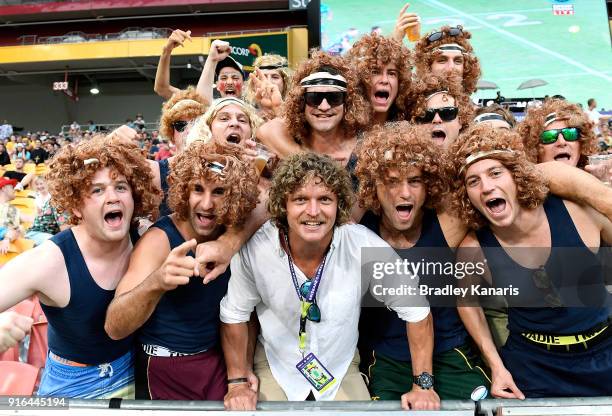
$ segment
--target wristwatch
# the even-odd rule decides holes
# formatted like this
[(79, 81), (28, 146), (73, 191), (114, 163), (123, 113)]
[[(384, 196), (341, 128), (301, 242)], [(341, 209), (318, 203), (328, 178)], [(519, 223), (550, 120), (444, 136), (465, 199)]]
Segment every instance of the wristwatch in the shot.
[(432, 388), (433, 388), (434, 380), (434, 376), (426, 372), (424, 372), (419, 375), (413, 375), (413, 383), (423, 389), (428, 390)]

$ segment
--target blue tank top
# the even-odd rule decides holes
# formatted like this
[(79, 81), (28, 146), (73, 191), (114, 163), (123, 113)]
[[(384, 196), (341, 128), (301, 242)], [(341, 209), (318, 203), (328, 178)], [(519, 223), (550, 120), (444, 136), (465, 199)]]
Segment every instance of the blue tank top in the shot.
[[(176, 352), (187, 353), (194, 353), (210, 349), (218, 345), (219, 341), (219, 324), (220, 302), (227, 290), (230, 274), (229, 269), (216, 279), (205, 285), (200, 277), (194, 275), (188, 284), (167, 292), (163, 295), (153, 313), (140, 330), (139, 341), (143, 344), (150, 344), (162, 346)], [(163, 217), (151, 226), (156, 227), (164, 231), (168, 238), (172, 250), (185, 241), (170, 217)], [(195, 257), (194, 252), (188, 254)]]
[(59, 247), (63, 255), (69, 279), (70, 289), (70, 299), (68, 305), (62, 308), (40, 304), (48, 320), (48, 343), (50, 351), (65, 359), (85, 364), (94, 365), (110, 362), (125, 354), (130, 350), (133, 340), (131, 336), (119, 341), (112, 340), (106, 333), (104, 329), (106, 311), (115, 294), (115, 290), (106, 290), (100, 287), (94, 280), (89, 271), (72, 230), (68, 229), (59, 233), (52, 237), (51, 241)]
[[(379, 353), (397, 360), (406, 361), (411, 361), (410, 352), (406, 334), (406, 323), (398, 317), (396, 313), (384, 307), (374, 308), (363, 308), (363, 314), (372, 314), (371, 318), (364, 318), (370, 322), (370, 341), (372, 349)], [(434, 353), (443, 353), (466, 343), (468, 335), (458, 314), (456, 307), (431, 307), (434, 326)], [(424, 258), (425, 261), (450, 262), (454, 261), (454, 256), (445, 239), (435, 211), (430, 209), (423, 209), (423, 214), (421, 234), (413, 248), (420, 248), (418, 258), (422, 258), (421, 254), (426, 253), (425, 248), (439, 248), (431, 258)], [(362, 219), (361, 224), (367, 227), (380, 236), (380, 224), (381, 218), (368, 211)], [(400, 253), (409, 253), (410, 249), (400, 251)]]
[(170, 209), (167, 204), (167, 201), (169, 186), (167, 179), (168, 177), (170, 168), (168, 159), (165, 159), (158, 161), (160, 174), (160, 178), (161, 186), (163, 194), (163, 199), (159, 207), (159, 213), (160, 217), (166, 216), (172, 213)]
[[(500, 287), (512, 286), (519, 289), (519, 297), (507, 297), (509, 305), (508, 328), (511, 333), (532, 332), (556, 335), (574, 334), (583, 332), (608, 318), (610, 309), (603, 307), (516, 307), (519, 298), (522, 305), (529, 304), (544, 304), (542, 299), (546, 295), (534, 284), (536, 270), (523, 267), (514, 261), (505, 251), (489, 227), (484, 227), (477, 231), (476, 235), (486, 257), (494, 285)], [(588, 269), (590, 282), (580, 281), (592, 285), (598, 294), (607, 294), (604, 284), (602, 268), (597, 257), (584, 244), (562, 199), (550, 195), (543, 204), (551, 234), (551, 251), (544, 268), (553, 286), (559, 287), (559, 282), (563, 281), (565, 289), (569, 287), (570, 291), (559, 289), (558, 294), (562, 302), (567, 300), (577, 291), (571, 288), (571, 281)], [(575, 247), (569, 257), (567, 247)]]

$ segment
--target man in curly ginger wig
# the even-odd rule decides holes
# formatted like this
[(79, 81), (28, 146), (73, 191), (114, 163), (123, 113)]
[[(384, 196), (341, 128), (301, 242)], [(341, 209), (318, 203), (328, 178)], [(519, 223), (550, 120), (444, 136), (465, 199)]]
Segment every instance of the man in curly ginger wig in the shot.
[[(363, 295), (373, 282), (371, 273), (361, 273), (362, 248), (376, 247), (385, 249), (389, 260), (399, 259), (388, 245), (373, 233), (361, 226), (347, 223), (353, 197), (348, 172), (328, 157), (309, 152), (294, 155), (282, 161), (273, 178), (268, 206), (272, 220), (263, 225), (231, 261), (232, 276), (226, 296), (221, 303), (222, 337), (230, 384), (225, 403), (228, 410), (247, 410), (255, 408), (257, 400), (273, 401), (320, 400), (367, 400), (370, 396), (358, 370), (359, 355), (356, 351), (360, 302)], [(407, 307), (385, 302), (410, 325), (431, 322), (426, 302)], [(247, 361), (248, 319), (255, 306), (262, 329), (251, 367)], [(254, 381), (259, 377), (259, 389)]]
[(392, 39), (374, 34), (369, 34), (359, 39), (348, 52), (347, 56), (359, 78), (361, 88), (368, 98), (373, 121), (377, 123), (382, 123), (393, 120), (404, 120), (407, 114), (406, 104), (411, 91), (411, 66), (412, 58), (409, 50), (400, 43)]
[(468, 225), (475, 229), (461, 242), (458, 259), (483, 264), (483, 271), (470, 276), (469, 281), (476, 277), (482, 278), (509, 302), (508, 321), (509, 336), (499, 356), (494, 345), (482, 311), (475, 300), (460, 304), (459, 313), (491, 369), (493, 381), (492, 395), (504, 398), (567, 396), (603, 396), (612, 394), (612, 348), (607, 305), (602, 266), (593, 251), (597, 251), (601, 242), (612, 242), (612, 222), (593, 209), (547, 194), (548, 189), (541, 176), (527, 159), (520, 136), (516, 133), (479, 124), (466, 132), (448, 151), (450, 176), (454, 178), (452, 188), (453, 206)]
[(358, 77), (345, 58), (338, 56), (332, 56), (324, 52), (314, 50), (310, 59), (303, 62), (294, 74), (291, 87), (285, 99), (283, 116), (272, 120), (262, 125), (257, 132), (257, 137), (281, 158), (305, 150), (327, 155), (338, 161), (343, 165), (347, 164), (356, 144), (356, 134), (368, 125), (370, 116), (367, 102), (360, 90)]
[[(438, 263), (453, 262), (452, 250), (459, 242), (455, 236), (462, 231), (448, 215), (438, 214), (435, 209), (446, 189), (439, 148), (431, 141), (425, 128), (404, 122), (398, 122), (375, 127), (366, 134), (358, 149), (358, 162), (356, 172), (360, 185), (358, 197), (360, 204), (369, 210), (360, 222), (377, 234), (401, 254), (404, 259), (413, 262), (426, 261)], [(419, 327), (411, 327), (407, 343), (405, 324), (385, 308), (366, 308), (362, 310), (360, 335), (363, 347), (373, 359), (368, 367), (371, 394), (382, 400), (398, 400), (409, 391), (411, 395), (422, 395), (432, 402), (443, 400), (467, 400), (477, 386), (490, 384), (470, 346), (468, 335), (453, 304), (445, 305), (442, 299), (431, 298), (433, 320), (433, 340), (428, 333), (417, 332)], [(443, 286), (446, 276), (420, 274), (420, 285)], [(433, 379), (433, 389), (425, 390), (411, 377), (426, 371)], [(423, 366), (423, 359), (426, 365), (425, 370), (416, 370), (417, 366)], [(429, 356), (424, 359), (421, 353), (428, 349)], [(419, 348), (418, 342), (424, 343), (428, 348)]]
[(476, 91), (476, 85), (481, 74), (480, 64), (469, 41), (471, 34), (460, 26), (454, 27), (444, 26), (423, 36), (415, 46), (415, 61), (417, 78), (421, 78), (429, 73), (441, 76), (447, 76), (453, 73), (460, 77), (463, 92), (469, 95)]
[(545, 162), (556, 160), (580, 168), (584, 168), (588, 160), (588, 156), (597, 153), (596, 138), (593, 131), (593, 124), (581, 108), (577, 105), (561, 99), (547, 99), (541, 107), (533, 107), (528, 110), (524, 120), (518, 125), (518, 131), (524, 141), (527, 155), (532, 162)]
[(109, 398), (114, 397), (133, 398), (134, 392), (132, 341), (129, 337), (121, 341), (112, 340), (104, 331), (104, 318), (107, 308), (113, 297), (117, 283), (127, 268), (132, 246), (129, 235), (130, 224), (135, 216), (148, 217), (156, 210), (160, 192), (153, 184), (151, 171), (137, 146), (132, 142), (114, 138), (97, 137), (77, 145), (63, 147), (50, 163), (47, 179), (54, 206), (60, 211), (70, 212), (70, 222), (75, 225), (10, 261), (0, 270), (0, 279), (3, 289), (0, 305), (0, 312), (37, 293), (41, 300), (42, 308), (49, 322), (48, 331), (49, 354), (38, 393), (50, 396), (89, 398)]
[(224, 231), (225, 227), (240, 226), (257, 203), (257, 176), (253, 165), (243, 159), (239, 148), (214, 142), (207, 144), (197, 140), (173, 160), (170, 177), (169, 204), (174, 214), (159, 219), (140, 239), (133, 253), (129, 267), (119, 284), (115, 297), (108, 310), (105, 328), (112, 339), (123, 339), (139, 329), (136, 368), (136, 397), (143, 399), (182, 400), (222, 400), (227, 390), (225, 365), (219, 347), (219, 303), (226, 292), (230, 274), (229, 270), (205, 286), (196, 273), (195, 249), (197, 244), (217, 239)]
[(473, 106), (468, 95), (464, 94), (459, 83), (460, 79), (454, 74), (447, 78), (430, 74), (415, 82), (412, 102), (411, 121), (420, 124), (429, 125), (431, 133), (431, 139), (437, 144), (447, 149), (457, 138), (461, 130), (467, 127), (473, 118)]

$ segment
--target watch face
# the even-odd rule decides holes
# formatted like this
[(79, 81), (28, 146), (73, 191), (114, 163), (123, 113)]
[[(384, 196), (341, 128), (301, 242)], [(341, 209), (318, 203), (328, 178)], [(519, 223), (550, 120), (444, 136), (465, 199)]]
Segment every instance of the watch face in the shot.
[(417, 380), (416, 384), (420, 387), (424, 389), (429, 389), (433, 387), (433, 379), (431, 375), (425, 372), (418, 376), (417, 375)]

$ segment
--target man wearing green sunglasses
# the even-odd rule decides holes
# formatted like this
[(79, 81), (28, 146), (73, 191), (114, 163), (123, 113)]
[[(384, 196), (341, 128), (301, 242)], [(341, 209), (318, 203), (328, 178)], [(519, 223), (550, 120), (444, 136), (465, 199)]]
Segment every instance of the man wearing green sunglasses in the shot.
[(539, 163), (553, 161), (558, 161), (575, 167), (584, 168), (588, 160), (587, 156), (596, 153), (596, 139), (593, 132), (592, 125), (587, 116), (578, 106), (565, 100), (557, 99), (549, 99), (540, 108), (531, 108), (523, 121), (517, 129), (524, 141), (527, 155), (532, 162)]

